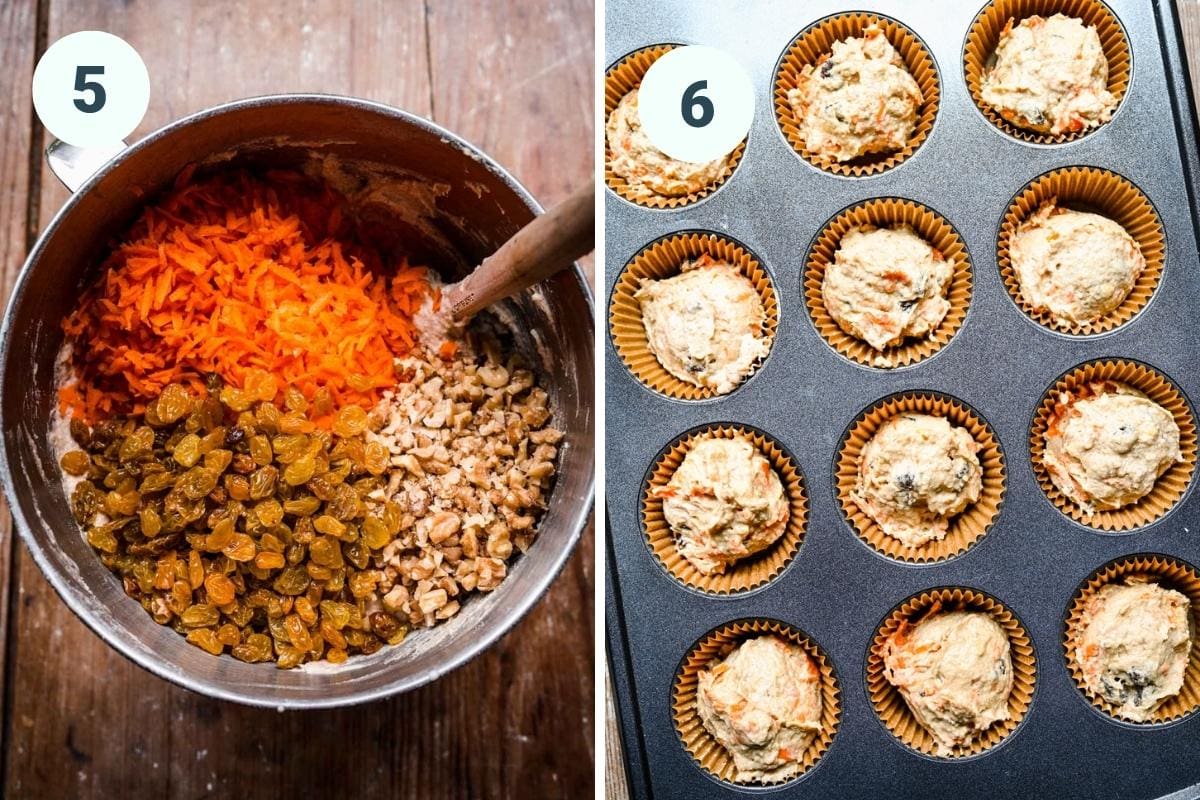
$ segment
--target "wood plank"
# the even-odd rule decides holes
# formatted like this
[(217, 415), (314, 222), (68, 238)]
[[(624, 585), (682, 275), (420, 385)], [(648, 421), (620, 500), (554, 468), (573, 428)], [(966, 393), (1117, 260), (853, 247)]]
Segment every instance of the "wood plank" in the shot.
[[(317, 787), (329, 787), (334, 797), (578, 797), (591, 789), (592, 538), (590, 532), (578, 555), (537, 608), (493, 650), (432, 686), (386, 702), (337, 711), (277, 713), (213, 701), (174, 687), (125, 662), (79, 623), (48, 587), (27, 555), (19, 560), (22, 603), (15, 611), (16, 671), (6, 793), (10, 797), (250, 797), (307, 796)], [(136, 46), (149, 67), (152, 84), (151, 112), (133, 139), (171, 119), (227, 99), (280, 91), (336, 91), (384, 101), (427, 116), (433, 112), (424, 3), (381, 0), (303, 0), (287, 11), (231, 0), (149, 4), (102, 0), (50, 0), (50, 41), (70, 31), (89, 28), (112, 31)], [(43, 225), (67, 195), (48, 175), (41, 196)], [(558, 33), (541, 25), (507, 28), (519, 47)], [(571, 111), (543, 98), (537, 102), (548, 129), (568, 129), (558, 116)], [(494, 153), (503, 160), (524, 145), (511, 132), (494, 131)], [(592, 9), (578, 4), (579, 16), (559, 15), (560, 28), (591, 29)], [(591, 101), (588, 97), (582, 137), (575, 139), (583, 162), (591, 151)], [(484, 18), (483, 1), (455, 8), (464, 20)], [(572, 80), (590, 86), (590, 49)], [(532, 18), (547, 19), (553, 10), (529, 4)], [(490, 82), (478, 99), (457, 88), (464, 102), (484, 101)], [(570, 709), (586, 709), (584, 720)], [(531, 83), (531, 93), (548, 89)]]
[(1187, 55), (1192, 84), (1194, 102), (1200, 107), (1200, 0), (1180, 0), (1178, 7), (1184, 40), (1184, 45)]
[[(36, 2), (0, 4), (0, 99), (0, 180), (0, 303), (6, 304), (11, 288), (24, 259), (31, 236), (30, 203), (30, 156), (33, 125), (30, 89), (38, 36)], [(9, 669), (7, 641), (9, 633), (9, 607), (16, 547), (11, 517), (4, 502), (0, 499), (0, 666), (0, 724), (9, 717), (7, 679)]]

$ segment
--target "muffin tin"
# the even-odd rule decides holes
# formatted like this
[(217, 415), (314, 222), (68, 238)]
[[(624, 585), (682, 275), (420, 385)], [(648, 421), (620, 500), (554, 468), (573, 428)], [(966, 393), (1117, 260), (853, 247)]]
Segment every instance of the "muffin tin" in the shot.
[[(1127, 89), (1111, 122), (1071, 142), (1046, 144), (1003, 133), (975, 106), (964, 76), (965, 41), (983, 4), (938, 0), (921, 3), (763, 0), (754, 4), (608, 1), (605, 63), (614, 64), (633, 51), (665, 42), (723, 47), (746, 65), (756, 89), (755, 119), (736, 172), (700, 201), (665, 210), (638, 206), (608, 190), (605, 277), (609, 303), (628, 263), (648, 245), (678, 232), (708, 232), (733, 239), (760, 260), (779, 301), (773, 349), (752, 378), (727, 396), (693, 400), (672, 398), (643, 384), (616, 353), (611, 325), (605, 353), (607, 420), (607, 640), (630, 786), (636, 797), (737, 797), (760, 792), (799, 797), (934, 797), (1185, 798), (1200, 793), (1200, 713), (1140, 726), (1116, 720), (1087, 699), (1073, 679), (1063, 647), (1073, 598), (1106, 564), (1128, 556), (1165, 557), (1200, 565), (1200, 506), (1190, 468), (1180, 498), (1155, 520), (1121, 533), (1085, 526), (1054, 505), (1040, 486), (1031, 460), (1030, 435), (1044, 396), (1062, 377), (1091, 362), (1121, 360), (1151, 367), (1178, 389), (1190, 409), (1200, 397), (1200, 317), (1195, 300), (1200, 294), (1197, 126), (1174, 7), (1154, 0), (1112, 0), (1107, 4), (1129, 44)], [(910, 562), (872, 550), (842, 510), (837, 486), (838, 454), (850, 426), (878, 402), (907, 393), (940, 396), (976, 413), (999, 442), (1005, 484), (995, 517), (972, 546), (934, 563)], [(899, 198), (937, 211), (966, 245), (971, 271), (970, 300), (960, 326), (943, 346), (923, 359), (889, 369), (858, 363), (835, 350), (819, 332), (806, 304), (804, 278), (817, 236), (844, 210), (876, 198)], [(1056, 331), (1030, 318), (1009, 295), (996, 255), (1003, 219), (1012, 204), (1039, 176), (1076, 165), (1111, 171), (1144, 193), (1162, 226), (1162, 273), (1141, 309), (1110, 331)], [(925, 141), (904, 162), (869, 177), (838, 176), (812, 166), (791, 146), (775, 117), (776, 67), (798, 34), (831, 15), (849, 11), (883, 14), (911, 29), (934, 57), (941, 89), (936, 117)], [(641, 500), (658, 458), (682, 436), (709, 425), (757, 430), (788, 453), (802, 475), (808, 514), (797, 553), (766, 581), (736, 592), (710, 593), (676, 578), (649, 547)], [(1028, 710), (994, 746), (952, 758), (931, 756), (895, 736), (874, 708), (881, 698), (868, 667), (876, 634), (907, 601), (936, 591), (952, 596), (991, 598), (1017, 620), (1031, 650)], [(837, 680), (840, 719), (827, 749), (801, 776), (773, 787), (738, 786), (714, 769), (693, 728), (681, 730), (676, 688), (695, 650), (714, 635), (781, 625), (821, 650)]]

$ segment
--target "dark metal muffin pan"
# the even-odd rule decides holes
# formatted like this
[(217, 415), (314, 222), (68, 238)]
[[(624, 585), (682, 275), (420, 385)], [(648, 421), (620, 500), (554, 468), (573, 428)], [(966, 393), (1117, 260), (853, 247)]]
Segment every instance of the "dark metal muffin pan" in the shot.
[[(1160, 727), (1117, 723), (1093, 708), (1073, 684), (1061, 653), (1064, 613), (1080, 581), (1114, 557), (1136, 553), (1165, 553), (1200, 565), (1200, 499), (1193, 487), (1164, 519), (1128, 534), (1102, 534), (1070, 521), (1046, 500), (1029, 466), (1029, 426), (1043, 393), (1061, 374), (1090, 359), (1121, 356), (1147, 362), (1175, 381), (1194, 404), (1200, 397), (1200, 282), (1197, 130), (1176, 8), (1165, 0), (1109, 0), (1133, 46), (1133, 75), (1128, 95), (1109, 124), (1079, 141), (1053, 146), (1026, 145), (996, 130), (975, 108), (962, 78), (963, 39), (981, 3), (952, 0), (861, 2), (758, 0), (754, 3), (608, 0), (606, 64), (644, 45), (671, 41), (718, 46), (745, 64), (757, 89), (755, 118), (744, 159), (725, 186), (701, 203), (674, 210), (643, 209), (606, 192), (606, 291), (635, 252), (661, 235), (698, 228), (736, 237), (760, 256), (775, 280), (781, 306), (774, 349), (754, 380), (727, 396), (703, 402), (672, 401), (646, 388), (631, 375), (608, 343), (605, 349), (607, 432), (607, 638), (630, 787), (637, 798), (717, 798), (761, 794), (821, 798), (1188, 798), (1200, 796), (1200, 714)], [(980, 412), (1001, 439), (1009, 470), (1006, 501), (991, 532), (958, 558), (926, 566), (904, 565), (877, 555), (856, 537), (838, 508), (832, 473), (836, 447), (848, 422), (881, 397), (904, 390), (935, 390), (961, 399)], [(863, 676), (868, 645), (879, 624), (897, 603), (926, 588), (957, 585), (979, 589), (1000, 599), (1024, 622), (1037, 650), (1038, 678), (1031, 710), (1023, 725), (1001, 745), (962, 761), (934, 760), (907, 750), (884, 729), (868, 701)], [(888, 371), (854, 365), (834, 352), (816, 332), (803, 303), (801, 277), (811, 241), (828, 219), (853, 202), (883, 195), (914, 199), (943, 213), (968, 243), (975, 274), (975, 292), (962, 330), (940, 353), (914, 366)], [(708, 422), (746, 423), (765, 430), (796, 456), (811, 496), (808, 530), (796, 559), (778, 578), (759, 590), (725, 599), (688, 590), (660, 568), (645, 543), (638, 512), (643, 479), (660, 448), (682, 432)], [(1011, 199), (1034, 177), (1069, 164), (1108, 167), (1146, 192), (1163, 220), (1167, 243), (1163, 283), (1143, 314), (1112, 333), (1084, 338), (1061, 335), (1032, 324), (1007, 296), (996, 265), (997, 227)], [(778, 618), (810, 635), (828, 653), (842, 682), (844, 718), (832, 748), (810, 772), (778, 789), (722, 784), (702, 770), (684, 749), (671, 722), (671, 687), (682, 657), (707, 632), (734, 619)], [(829, 14), (850, 10), (878, 11), (909, 26), (934, 53), (942, 86), (941, 109), (929, 139), (907, 161), (881, 175), (854, 179), (828, 175), (808, 165), (789, 147), (776, 124), (771, 97), (776, 60), (798, 31)]]

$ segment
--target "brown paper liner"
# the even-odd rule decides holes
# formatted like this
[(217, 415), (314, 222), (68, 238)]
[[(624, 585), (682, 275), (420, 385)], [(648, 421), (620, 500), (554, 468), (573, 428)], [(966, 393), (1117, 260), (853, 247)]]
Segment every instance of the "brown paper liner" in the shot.
[[(859, 415), (844, 435), (835, 463), (837, 495), (844, 514), (860, 538), (876, 551), (887, 557), (909, 563), (932, 563), (956, 557), (966, 552), (985, 536), (996, 520), (1003, 502), (1006, 485), (1006, 467), (999, 440), (988, 423), (969, 407), (954, 398), (931, 392), (907, 392), (881, 399)], [(982, 470), (982, 487), (979, 500), (951, 520), (946, 537), (911, 548), (888, 534), (858, 506), (850, 494), (856, 487), (863, 448), (887, 420), (903, 413), (921, 413), (944, 417), (954, 425), (965, 428), (981, 446), (977, 454)]]
[[(1075, 368), (1062, 377), (1045, 393), (1034, 417), (1030, 437), (1031, 458), (1035, 477), (1045, 494), (1060, 511), (1081, 524), (1105, 532), (1127, 531), (1152, 523), (1167, 513), (1184, 495), (1195, 467), (1197, 444), (1196, 428), (1192, 412), (1180, 390), (1165, 376), (1149, 366), (1131, 360), (1114, 359), (1093, 361)], [(1046, 433), (1062, 393), (1074, 391), (1093, 381), (1111, 381), (1126, 384), (1140, 391), (1171, 413), (1180, 430), (1180, 448), (1183, 460), (1172, 465), (1158, 480), (1150, 493), (1135, 503), (1113, 511), (1097, 511), (1089, 516), (1055, 486), (1043, 461)]]
[[(793, 781), (811, 770), (830, 747), (836, 735), (841, 719), (841, 690), (831, 663), (821, 648), (804, 633), (786, 624), (773, 620), (756, 619), (731, 622), (708, 633), (692, 648), (684, 659), (675, 678), (672, 693), (672, 710), (676, 731), (686, 750), (700, 767), (716, 778), (730, 784), (764, 786), (776, 786)], [(822, 707), (821, 728), (802, 756), (798, 772), (778, 782), (738, 781), (732, 756), (704, 728), (697, 709), (698, 673), (715, 660), (724, 657), (740, 642), (766, 634), (772, 634), (801, 646), (813, 660), (819, 671), (821, 679)]]
[[(674, 44), (659, 44), (638, 49), (620, 59), (605, 71), (605, 123), (625, 95), (639, 86), (650, 66), (661, 56), (680, 45)], [(659, 209), (673, 209), (692, 204), (706, 197), (715, 191), (734, 173), (744, 153), (746, 144), (744, 139), (729, 156), (725, 170), (717, 181), (696, 192), (681, 196), (669, 196), (653, 194), (645, 196), (638, 193), (609, 168), (610, 156), (606, 141), (605, 160), (605, 179), (607, 186), (624, 199), (642, 206)]]
[[(1068, 670), (1077, 687), (1087, 700), (1106, 715), (1130, 724), (1146, 726), (1172, 722), (1195, 713), (1200, 707), (1200, 637), (1196, 636), (1200, 628), (1200, 575), (1190, 564), (1167, 556), (1153, 555), (1133, 555), (1109, 563), (1092, 574), (1077, 590), (1068, 609), (1063, 636), (1064, 654)], [(1105, 584), (1124, 581), (1131, 576), (1145, 576), (1164, 588), (1176, 590), (1190, 599), (1192, 639), (1189, 659), (1180, 693), (1165, 701), (1147, 721), (1133, 720), (1120, 714), (1118, 708), (1090, 689), (1085, 682), (1082, 669), (1076, 658), (1076, 647), (1083, 630), (1083, 617), (1088, 600)]]
[[(696, 590), (715, 595), (728, 595), (749, 591), (764, 585), (782, 573), (796, 556), (806, 531), (808, 502), (802, 475), (792, 456), (768, 435), (749, 427), (729, 424), (712, 424), (689, 432), (674, 440), (655, 461), (643, 486), (640, 499), (640, 509), (646, 543), (657, 560), (676, 580)], [(727, 566), (724, 573), (705, 575), (681, 555), (663, 512), (661, 499), (653, 496), (653, 491), (666, 485), (692, 446), (698, 441), (712, 438), (741, 438), (748, 441), (765, 456), (781, 480), (789, 505), (789, 518), (783, 534), (767, 549)]]
[(964, 77), (971, 97), (984, 116), (1000, 130), (1022, 141), (1040, 144), (1059, 144), (1076, 140), (1103, 126), (1097, 126), (1076, 132), (1066, 132), (1056, 135), (1025, 129), (1005, 119), (994, 109), (984, 103), (981, 96), (984, 71), (992, 60), (1003, 30), (1009, 19), (1016, 25), (1026, 18), (1037, 15), (1047, 18), (1057, 13), (1082, 20), (1085, 25), (1096, 28), (1104, 54), (1109, 64), (1108, 89), (1118, 100), (1118, 111), (1129, 84), (1131, 60), (1129, 41), (1116, 15), (1099, 0), (992, 0), (981, 10), (968, 30), (963, 56)]
[[(635, 255), (618, 276), (611, 298), (609, 316), (610, 332), (617, 354), (638, 380), (651, 389), (672, 398), (687, 400), (701, 400), (719, 396), (713, 389), (686, 383), (665, 370), (650, 349), (638, 300), (634, 296), (645, 280), (659, 280), (677, 275), (683, 262), (706, 254), (718, 261), (732, 265), (751, 281), (759, 293), (765, 312), (763, 332), (768, 344), (772, 344), (778, 323), (778, 302), (773, 283), (756, 256), (740, 243), (720, 235), (697, 231), (690, 231), (666, 236), (648, 245)], [(746, 380), (759, 368), (761, 361), (751, 371)]]
[[(970, 259), (965, 244), (957, 232), (944, 217), (925, 206), (913, 201), (896, 198), (879, 198), (859, 203), (843, 211), (825, 225), (816, 238), (810, 252), (804, 277), (804, 288), (806, 304), (816, 329), (837, 352), (853, 361), (867, 366), (888, 368), (906, 366), (922, 361), (942, 349), (961, 328), (971, 300), (973, 280)], [(892, 228), (906, 224), (954, 266), (947, 296), (951, 306), (939, 326), (927, 336), (909, 339), (880, 351), (842, 329), (829, 313), (825, 304), (822, 288), (825, 272), (834, 260), (842, 239), (851, 229), (858, 227)]]
[[(862, 177), (878, 174), (900, 164), (915, 152), (927, 138), (933, 126), (939, 106), (940, 86), (935, 61), (924, 43), (906, 26), (886, 16), (863, 12), (833, 14), (813, 24), (798, 34), (781, 56), (776, 68), (774, 86), (774, 104), (776, 120), (784, 136), (798, 154), (813, 166), (830, 173), (848, 177)], [(902, 58), (907, 69), (917, 83), (924, 98), (919, 110), (916, 124), (906, 146), (898, 152), (869, 154), (844, 163), (809, 151), (801, 135), (787, 95), (794, 88), (804, 65), (815, 64), (821, 56), (830, 53), (835, 42), (860, 36), (871, 23), (877, 24)]]
[[(1143, 192), (1126, 179), (1108, 170), (1090, 167), (1070, 167), (1052, 171), (1037, 178), (1018, 194), (1010, 204), (1002, 220), (997, 243), (997, 261), (1005, 287), (1020, 309), (1033, 320), (1050, 329), (1073, 335), (1093, 335), (1110, 331), (1130, 321), (1146, 307), (1158, 286), (1163, 272), (1165, 241), (1163, 227), (1156, 211)], [(1023, 298), (1018, 278), (1010, 257), (1010, 242), (1018, 227), (1046, 203), (1052, 201), (1062, 208), (1098, 213), (1115, 221), (1123, 227), (1137, 243), (1147, 263), (1125, 300), (1110, 313), (1092, 321), (1081, 323), (1054, 319), (1050, 313), (1036, 310)]]
[[(978, 755), (998, 745), (1016, 730), (1027, 714), (1034, 694), (1037, 670), (1035, 653), (1030, 637), (1017, 617), (998, 600), (982, 592), (961, 586), (931, 589), (909, 598), (891, 612), (877, 630), (867, 655), (866, 676), (868, 694), (875, 711), (887, 729), (906, 746), (931, 757), (948, 760)], [(899, 691), (885, 677), (884, 653), (886, 642), (903, 623), (914, 624), (929, 614), (938, 611), (960, 610), (986, 612), (1003, 628), (1009, 639), (1014, 682), (1008, 702), (1009, 719), (995, 723), (967, 744), (956, 746), (950, 755), (939, 753), (932, 735), (918, 722)]]

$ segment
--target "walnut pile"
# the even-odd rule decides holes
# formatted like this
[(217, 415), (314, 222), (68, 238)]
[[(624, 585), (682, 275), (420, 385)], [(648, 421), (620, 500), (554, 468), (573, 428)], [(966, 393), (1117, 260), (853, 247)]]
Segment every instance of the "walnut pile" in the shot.
[(555, 472), (554, 464), (562, 432), (546, 426), (551, 416), (545, 391), (535, 385), (535, 375), (515, 356), (503, 359), (495, 339), (470, 335), (451, 356), (428, 361), (412, 357), (397, 362), (401, 382), (374, 410), (367, 439), (383, 445), (391, 455), (387, 486), (368, 498), (378, 502), (394, 501), (403, 511), (400, 535), (383, 549), (382, 576), (376, 589), (384, 609), (416, 626), (431, 626), (456, 614), (465, 593), (493, 591), (503, 579), (515, 547), (523, 552), (531, 545)]

